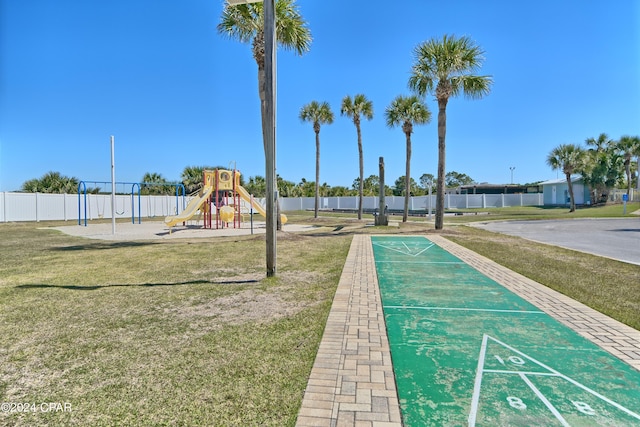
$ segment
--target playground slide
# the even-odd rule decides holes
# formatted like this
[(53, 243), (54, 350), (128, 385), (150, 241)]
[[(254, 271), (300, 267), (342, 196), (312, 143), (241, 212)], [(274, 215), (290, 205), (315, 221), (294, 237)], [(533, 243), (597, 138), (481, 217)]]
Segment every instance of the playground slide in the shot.
[(237, 188), (238, 193), (241, 197), (244, 200), (252, 205), (252, 206), (258, 213), (264, 217), (266, 217), (266, 211), (264, 207), (264, 206), (257, 202), (257, 200), (253, 199), (252, 198), (250, 194), (242, 186), (238, 185)]
[[(252, 205), (253, 208), (261, 215), (266, 218), (266, 212), (265, 207), (254, 199), (252, 199), (251, 195), (242, 186), (238, 185), (237, 187), (237, 191), (241, 198)], [(281, 223), (283, 224), (287, 222), (287, 217), (283, 214), (281, 214)]]
[(173, 216), (167, 216), (165, 219), (165, 223), (167, 226), (172, 227), (181, 222), (187, 221), (193, 217), (203, 204), (209, 197), (213, 191), (213, 186), (208, 186), (203, 188), (197, 197), (191, 200), (187, 206), (184, 211), (177, 215)]

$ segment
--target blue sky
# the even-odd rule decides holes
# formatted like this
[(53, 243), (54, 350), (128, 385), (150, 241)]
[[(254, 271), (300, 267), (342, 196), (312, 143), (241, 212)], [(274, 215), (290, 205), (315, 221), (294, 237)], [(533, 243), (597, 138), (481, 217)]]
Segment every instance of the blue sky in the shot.
[[(301, 57), (281, 50), (278, 55), (277, 172), (288, 181), (314, 180), (315, 149), (312, 125), (298, 121), (299, 108), (313, 100), (329, 102), (336, 116), (334, 124), (321, 127), (321, 183), (349, 186), (358, 175), (357, 135), (352, 122), (338, 113), (343, 96), (364, 93), (374, 104), (374, 119), (362, 122), (365, 176), (378, 173), (378, 157), (385, 157), (387, 184), (404, 174), (405, 140), (401, 128), (387, 129), (383, 111), (398, 94), (409, 95), (407, 84), (416, 44), (446, 34), (471, 36), (485, 51), (486, 60), (480, 73), (494, 76), (492, 94), (481, 100), (451, 99), (447, 111), (447, 170), (465, 173), (478, 182), (509, 183), (512, 166), (516, 184), (557, 178), (544, 161), (550, 150), (562, 143), (579, 143), (604, 131), (616, 139), (625, 134), (640, 135), (640, 2), (633, 0), (452, 0), (340, 1), (297, 0), (314, 38), (310, 52)], [(54, 171), (88, 181), (110, 181), (110, 134), (116, 137), (116, 180), (138, 182), (146, 172), (160, 173), (168, 180), (178, 180), (185, 166), (236, 164), (245, 177), (264, 174), (256, 65), (249, 46), (221, 36), (216, 30), (223, 6), (223, 0), (115, 0), (98, 2), (82, 0), (0, 0), (0, 191), (18, 190), (24, 181)], [(412, 177), (437, 171), (437, 105), (431, 95), (426, 100), (434, 118), (430, 124), (416, 127), (413, 136)]]

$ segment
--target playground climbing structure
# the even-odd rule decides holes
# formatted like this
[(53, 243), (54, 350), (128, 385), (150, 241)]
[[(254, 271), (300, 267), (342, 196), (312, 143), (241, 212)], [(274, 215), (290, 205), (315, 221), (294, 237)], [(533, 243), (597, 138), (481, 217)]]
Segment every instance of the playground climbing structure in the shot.
[[(223, 228), (232, 224), (234, 228), (240, 228), (242, 217), (242, 201), (246, 202), (250, 207), (261, 215), (266, 217), (265, 207), (252, 197), (247, 190), (240, 185), (240, 171), (234, 170), (215, 169), (217, 170), (204, 170), (203, 175), (203, 186), (196, 197), (190, 201), (185, 210), (177, 215), (165, 217), (165, 224), (170, 227), (189, 220), (198, 213), (202, 215), (205, 228), (213, 228), (215, 214), (215, 229)], [(281, 213), (281, 223), (286, 223), (287, 219), (285, 215)]]

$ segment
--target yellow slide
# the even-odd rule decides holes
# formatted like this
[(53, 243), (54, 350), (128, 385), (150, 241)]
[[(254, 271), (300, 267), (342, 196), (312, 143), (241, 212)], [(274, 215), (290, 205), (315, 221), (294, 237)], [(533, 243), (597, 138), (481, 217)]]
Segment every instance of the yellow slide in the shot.
[[(259, 203), (254, 199), (252, 199), (251, 195), (242, 186), (238, 185), (236, 187), (237, 191), (241, 198), (247, 202), (261, 215), (266, 218), (266, 211), (263, 205)], [(287, 222), (287, 218), (285, 214), (281, 214), (281, 223), (284, 224)]]
[(192, 218), (206, 201), (209, 197), (213, 191), (213, 186), (206, 186), (201, 190), (197, 197), (191, 200), (187, 206), (184, 211), (177, 215), (173, 216), (167, 216), (165, 219), (165, 224), (170, 227), (172, 227), (181, 222), (187, 221)]

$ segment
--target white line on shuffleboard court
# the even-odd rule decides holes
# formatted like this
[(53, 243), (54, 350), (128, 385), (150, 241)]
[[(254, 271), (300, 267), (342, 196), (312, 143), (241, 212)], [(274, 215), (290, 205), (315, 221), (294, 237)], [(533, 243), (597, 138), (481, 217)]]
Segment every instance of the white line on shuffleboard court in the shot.
[[(468, 421), (469, 427), (474, 427), (476, 422), (481, 386), (484, 373), (497, 373), (516, 374), (520, 376), (527, 385), (532, 390), (564, 425), (568, 425), (558, 412), (530, 380), (526, 376), (555, 376), (563, 379), (607, 403), (624, 412), (634, 418), (640, 420), (640, 415), (595, 391), (532, 357), (497, 339), (484, 334), (479, 355), (470, 411)], [(484, 369), (488, 340), (490, 340), (519, 355), (523, 358), (547, 370), (547, 373), (503, 371), (497, 370)]]
[(484, 334), (479, 355), (477, 368), (472, 398), (471, 407), (468, 419), (468, 427), (475, 427), (476, 420), (480, 394), (481, 388), (483, 371), (486, 354), (487, 345), (488, 341), (488, 335)]
[(553, 405), (527, 377), (522, 372), (519, 376), (523, 380), (545, 405), (552, 413), (564, 427), (571, 427), (567, 422)]
[(609, 399), (597, 392), (591, 389), (550, 367), (539, 361), (494, 338), (492, 337), (487, 337), (501, 345), (529, 360), (556, 374), (560, 377), (604, 401), (621, 410), (635, 418), (640, 420), (640, 415)]
[(411, 253), (411, 248), (410, 248), (403, 242), (401, 242), (405, 249), (404, 250), (400, 249), (398, 249), (392, 246), (374, 242), (373, 245), (377, 246), (394, 251), (395, 251), (404, 255), (408, 255), (414, 257), (416, 257), (421, 254), (435, 245), (435, 244), (431, 243), (431, 244), (423, 248), (419, 251), (416, 253)]
[[(475, 379), (470, 412), (468, 419), (468, 427), (475, 427), (477, 416), (483, 373), (487, 372), (517, 374), (531, 389), (564, 427), (569, 427), (569, 425), (556, 408), (551, 403), (527, 377), (527, 374), (535, 375), (560, 376), (560, 374), (555, 371), (547, 373), (503, 371), (493, 370), (485, 370), (484, 367), (488, 342), (488, 338), (503, 344), (484, 333), (478, 360), (478, 365)], [(522, 353), (524, 357), (530, 358)]]
[(488, 373), (511, 374), (517, 375), (524, 374), (534, 376), (532, 375), (539, 376), (552, 376), (559, 377), (560, 375), (558, 374), (549, 372), (549, 373), (545, 372), (525, 371), (516, 371), (502, 370), (484, 369), (483, 372)]
[(465, 311), (486, 312), (507, 313), (530, 314), (545, 314), (544, 312), (540, 311), (519, 310), (497, 309), (484, 309), (476, 308), (454, 307), (445, 307), (411, 306), (384, 306), (383, 309), (399, 309), (435, 311)]
[(466, 264), (465, 262), (459, 261), (424, 261), (412, 262), (404, 260), (394, 260), (390, 261), (382, 260), (377, 260), (374, 262), (379, 263), (392, 263), (413, 264)]

